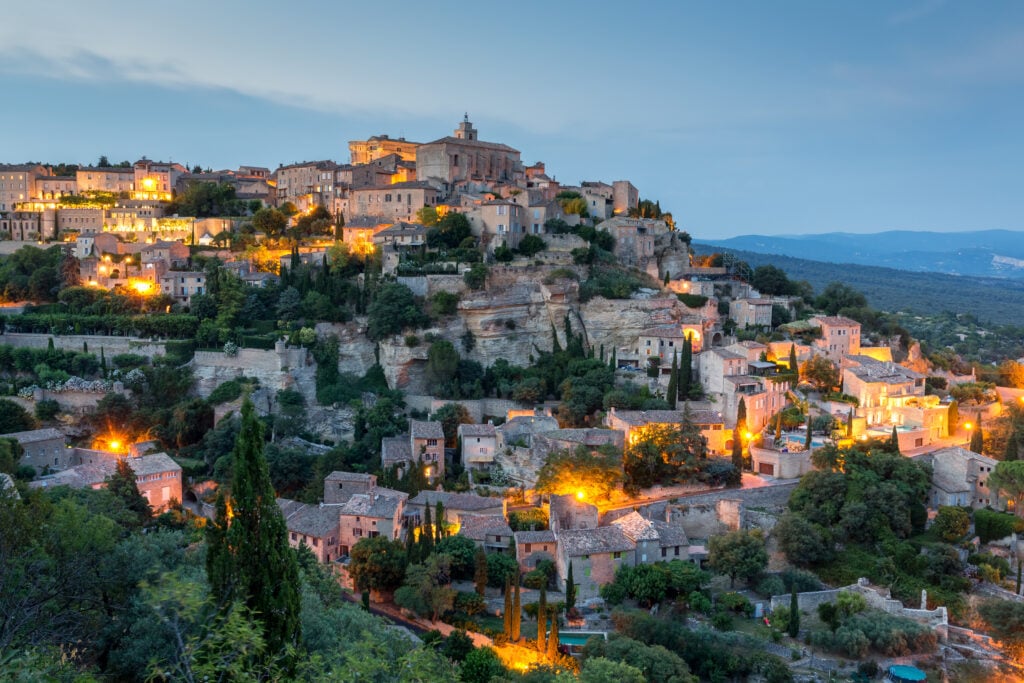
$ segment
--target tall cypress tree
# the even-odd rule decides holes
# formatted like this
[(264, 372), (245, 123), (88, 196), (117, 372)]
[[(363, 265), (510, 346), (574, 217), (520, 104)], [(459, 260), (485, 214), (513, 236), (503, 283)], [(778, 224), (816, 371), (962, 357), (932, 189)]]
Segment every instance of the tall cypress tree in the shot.
[(503, 624), (503, 632), (506, 637), (510, 637), (512, 627), (511, 623), (512, 613), (511, 584), (511, 579), (507, 577), (506, 579), (504, 593)]
[(984, 439), (983, 431), (981, 423), (981, 415), (978, 411), (976, 419), (977, 424), (971, 434), (969, 450), (978, 454), (982, 454)]
[(432, 518), (431, 507), (428, 500), (424, 506), (424, 514), (423, 525), (420, 536), (421, 548), (421, 559), (425, 559), (433, 553), (434, 539), (434, 524)]
[(546, 585), (541, 585), (540, 592), (537, 608), (538, 621), (537, 632), (537, 651), (543, 655), (546, 651), (546, 634), (547, 612)]
[(791, 344), (789, 355), (789, 372), (792, 374), (798, 374), (799, 371), (798, 368), (797, 356), (795, 348), (795, 344)]
[(1011, 429), (1010, 433), (1007, 440), (1004, 456), (1004, 461), (1013, 461), (1019, 459), (1019, 441), (1016, 431)]
[(853, 408), (850, 408), (848, 416), (846, 434), (847, 438), (853, 438), (853, 432), (854, 412)]
[(617, 370), (617, 348), (613, 347), (610, 359), (609, 365), (610, 369), (614, 371)]
[(677, 399), (685, 401), (689, 398), (691, 390), (692, 368), (692, 341), (689, 335), (684, 338), (683, 348), (679, 365), (679, 375), (677, 395)]
[(898, 433), (896, 425), (893, 426), (888, 446), (890, 451), (899, 455), (900, 451)]
[(806, 418), (805, 450), (811, 450), (812, 444), (812, 417), (810, 412), (810, 408), (808, 407)]
[(737, 411), (737, 420), (734, 432), (732, 454), (732, 463), (735, 469), (736, 476), (735, 477), (737, 485), (742, 481), (741, 474), (744, 469), (743, 442), (746, 430), (746, 408), (744, 399), (741, 396)]
[(277, 504), (264, 453), (263, 428), (248, 397), (242, 405), (241, 428), (234, 447), (230, 510), (226, 501), (218, 501), (218, 517), (209, 536), (214, 559), (208, 562), (208, 572), (213, 568), (210, 582), (221, 605), (228, 606), (235, 601), (243, 602), (262, 624), (268, 652), (277, 655), (288, 645), (297, 646), (300, 636), (300, 613), (298, 564), (294, 553), (288, 546), (286, 523)]
[(565, 589), (565, 608), (567, 613), (575, 607), (576, 597), (576, 589), (573, 574), (573, 563), (570, 561), (567, 574)]
[(678, 367), (677, 357), (675, 353), (673, 353), (671, 370), (670, 373), (670, 378), (666, 392), (666, 398), (671, 409), (675, 409), (677, 401), (679, 368)]
[(558, 614), (556, 610), (552, 610), (552, 617), (550, 633), (548, 640), (547, 658), (551, 661), (557, 660), (559, 655), (558, 647), (559, 645), (559, 630), (558, 626), (559, 622)]
[(483, 547), (478, 547), (475, 552), (474, 559), (474, 584), (476, 593), (482, 597), (485, 593), (488, 577), (487, 557)]
[(791, 637), (797, 637), (800, 629), (800, 615), (799, 606), (795, 584), (791, 590), (791, 597), (790, 614), (787, 632)]
[(521, 607), (520, 580), (517, 574), (515, 582), (512, 608), (511, 623), (511, 629), (510, 638), (512, 642), (519, 642), (521, 633), (521, 618), (522, 614)]
[(445, 512), (443, 502), (439, 499), (436, 504), (435, 525), (436, 529), (435, 536), (435, 543), (439, 544), (444, 537), (445, 533)]
[(782, 415), (783, 411), (781, 409), (777, 416), (775, 430), (775, 437), (776, 443), (781, 442), (782, 432)]

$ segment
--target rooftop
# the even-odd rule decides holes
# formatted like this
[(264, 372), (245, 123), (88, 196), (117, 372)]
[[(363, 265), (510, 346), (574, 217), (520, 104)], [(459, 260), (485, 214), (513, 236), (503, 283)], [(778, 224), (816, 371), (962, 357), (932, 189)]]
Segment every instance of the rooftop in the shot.
[(382, 459), (382, 463), (386, 466), (400, 462), (409, 461), (413, 461), (412, 450), (408, 435), (403, 436), (389, 437), (383, 438), (381, 443)]
[(613, 525), (593, 529), (567, 530), (560, 531), (558, 535), (558, 541), (569, 557), (573, 557), (594, 554), (630, 551), (635, 549), (635, 542), (629, 538), (621, 528)]
[(473, 494), (441, 491), (422, 491), (410, 501), (410, 505), (435, 505), (440, 501), (447, 510), (476, 511), (502, 507), (504, 499), (497, 497), (486, 497)]
[(375, 488), (371, 494), (353, 494), (348, 501), (340, 506), (337, 510), (337, 514), (363, 516), (381, 518), (393, 518), (408, 497), (407, 493), (384, 488)]
[(461, 515), (459, 535), (478, 541), (484, 541), (488, 535), (493, 535), (505, 537), (511, 537), (513, 533), (503, 515)]
[(825, 325), (835, 327), (861, 327), (860, 323), (854, 320), (841, 316), (815, 316), (810, 319), (813, 322), (817, 322), (821, 325)]
[(555, 532), (550, 530), (543, 530), (539, 531), (519, 531), (514, 533), (516, 544), (526, 543), (556, 543), (556, 537)]
[(491, 423), (485, 424), (460, 424), (457, 430), (460, 436), (467, 437), (494, 437), (496, 434), (496, 427)]
[(441, 422), (433, 421), (428, 421), (410, 420), (410, 432), (413, 439), (445, 439)]
[(376, 478), (375, 475), (370, 474), (340, 471), (332, 471), (325, 479), (325, 481), (348, 481), (355, 482), (374, 483)]
[(2, 438), (14, 439), (20, 444), (25, 444), (57, 439), (66, 440), (65, 435), (57, 429), (51, 428), (45, 428), (41, 429), (2, 434)]

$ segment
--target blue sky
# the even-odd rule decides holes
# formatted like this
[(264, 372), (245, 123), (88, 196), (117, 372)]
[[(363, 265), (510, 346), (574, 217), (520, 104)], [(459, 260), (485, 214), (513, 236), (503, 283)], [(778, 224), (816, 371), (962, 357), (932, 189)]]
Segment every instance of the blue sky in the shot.
[(183, 2), (168, 4), (56, 1), (9, 6), (0, 31), (0, 157), (3, 161), (94, 162), (102, 153), (117, 161), (145, 156), (218, 168), (286, 163), (319, 157), (348, 161), (346, 141), (381, 133), (424, 141), (447, 135), (467, 111), (484, 138), (520, 148), (526, 163), (542, 159), (560, 181), (632, 179), (644, 197), (658, 199), (697, 238), (834, 231), (1022, 229), (1024, 199), (1020, 169), (1024, 141), (1024, 3), (907, 2), (663, 2), (599, 3), (576, 0), (508, 3), (426, 2)]

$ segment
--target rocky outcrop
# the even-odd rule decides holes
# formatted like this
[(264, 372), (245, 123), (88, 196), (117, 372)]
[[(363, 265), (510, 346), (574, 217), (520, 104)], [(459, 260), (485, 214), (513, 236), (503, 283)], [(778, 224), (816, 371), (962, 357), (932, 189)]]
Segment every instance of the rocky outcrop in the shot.
[(673, 296), (669, 297), (658, 296), (653, 298), (645, 299), (611, 300), (598, 297), (583, 304), (579, 309), (588, 342), (595, 347), (604, 346), (608, 353), (612, 348), (621, 349), (634, 349), (640, 332), (649, 328), (664, 325), (682, 323), (684, 316), (693, 316), (693, 311), (686, 307)]
[(366, 337), (367, 322), (365, 316), (361, 316), (348, 323), (318, 323), (315, 328), (318, 338), (324, 338), (333, 334), (339, 338), (339, 371), (344, 374), (351, 374), (361, 377), (376, 361), (375, 350), (377, 345)]

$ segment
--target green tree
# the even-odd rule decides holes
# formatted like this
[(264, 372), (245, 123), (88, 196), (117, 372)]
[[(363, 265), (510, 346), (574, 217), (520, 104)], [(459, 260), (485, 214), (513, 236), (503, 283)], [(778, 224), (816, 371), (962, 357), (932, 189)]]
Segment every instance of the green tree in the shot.
[(955, 433), (959, 420), (959, 411), (958, 409), (959, 405), (956, 400), (952, 400), (949, 405), (947, 415), (948, 432), (947, 436), (951, 436)]
[(889, 440), (888, 447), (889, 451), (899, 455), (900, 452), (898, 430), (894, 424)]
[(475, 590), (478, 595), (484, 596), (488, 582), (488, 572), (487, 555), (482, 546), (478, 546), (474, 554), (474, 575), (473, 577)]
[(969, 448), (972, 452), (982, 454), (983, 450), (984, 438), (983, 429), (981, 423), (980, 413), (977, 420), (977, 423), (971, 433)]
[(1018, 516), (1024, 514), (1024, 460), (1006, 461), (997, 463), (996, 467), (989, 477), (989, 487), (1012, 501), (1014, 505), (1013, 509), (1017, 512)]
[(576, 598), (576, 585), (574, 581), (573, 570), (573, 564), (570, 560), (565, 586), (565, 606), (567, 613), (575, 608)]
[(436, 208), (431, 206), (425, 206), (416, 211), (416, 218), (417, 222), (426, 227), (430, 228), (436, 226), (438, 222), (438, 216)]
[(288, 219), (282, 212), (277, 209), (269, 208), (264, 208), (259, 210), (253, 215), (252, 220), (253, 225), (256, 230), (265, 234), (269, 237), (276, 239), (283, 235), (288, 223)]
[(486, 265), (482, 263), (474, 263), (464, 275), (464, 280), (467, 286), (473, 290), (479, 290), (484, 288), (488, 274), (488, 269)]
[(383, 592), (391, 592), (401, 584), (405, 574), (405, 549), (401, 542), (382, 536), (360, 539), (350, 550), (349, 573), (357, 590), (371, 590)]
[(520, 253), (526, 256), (532, 256), (547, 249), (547, 243), (539, 236), (531, 234), (527, 234), (521, 239), (517, 248)]
[(428, 354), (425, 376), (429, 386), (440, 387), (449, 384), (455, 378), (460, 360), (459, 353), (451, 343), (445, 340), (440, 340), (431, 344)]
[(798, 636), (800, 628), (800, 611), (796, 588), (794, 586), (791, 590), (790, 612), (787, 627), (787, 632), (790, 637), (795, 638)]
[(641, 669), (626, 663), (615, 661), (601, 657), (587, 658), (581, 669), (578, 677), (579, 683), (644, 683), (648, 680)]
[(479, 647), (470, 652), (466, 657), (460, 671), (460, 680), (464, 683), (490, 683), (494, 678), (502, 675), (505, 670), (494, 650), (489, 647)]
[(666, 391), (666, 397), (670, 408), (674, 410), (676, 407), (678, 394), (679, 372), (677, 355), (673, 353), (669, 384)]
[(819, 390), (827, 392), (831, 391), (840, 384), (840, 377), (838, 368), (825, 356), (813, 355), (804, 364), (801, 370), (801, 377)]
[(799, 366), (796, 353), (795, 344), (791, 344), (789, 352), (789, 359), (788, 364), (790, 373), (795, 374), (799, 374)]
[(261, 623), (269, 653), (280, 654), (287, 647), (297, 645), (300, 635), (298, 583), (298, 567), (294, 553), (288, 546), (287, 527), (276, 500), (264, 454), (263, 428), (248, 397), (243, 404), (241, 428), (233, 452), (233, 473), (231, 487), (230, 513), (216, 519), (213, 526), (226, 531), (214, 533), (207, 538), (214, 554), (225, 560), (210, 579), (210, 584), (221, 592), (214, 595), (221, 605), (230, 605), (235, 599), (245, 604)]
[(23, 408), (18, 404), (8, 399), (0, 398), (0, 434), (5, 434), (35, 429), (36, 425), (34, 418)]
[(709, 544), (708, 564), (715, 572), (730, 576), (730, 585), (734, 586), (737, 577), (749, 581), (761, 574), (767, 565), (768, 558), (763, 535), (760, 530), (738, 530), (722, 535), (710, 537)]
[(581, 491), (587, 496), (607, 496), (623, 480), (622, 457), (614, 446), (603, 446), (592, 452), (582, 445), (573, 450), (569, 449), (551, 452), (538, 473), (536, 489), (541, 492), (559, 495), (576, 495)]
[(122, 501), (126, 509), (138, 516), (140, 524), (151, 516), (150, 506), (147, 500), (140, 492), (137, 486), (137, 481), (135, 473), (130, 466), (127, 458), (119, 458), (114, 473), (106, 479), (106, 484), (109, 491)]
[(692, 340), (692, 336), (688, 335), (684, 339), (683, 348), (680, 359), (679, 368), (679, 378), (677, 384), (678, 389), (677, 394), (677, 400), (688, 400), (693, 392), (692, 381), (693, 369), (692, 365), (693, 361)]
[(515, 643), (519, 642), (521, 634), (521, 621), (522, 615), (520, 583), (518, 571), (514, 581), (514, 591), (512, 603), (512, 613), (510, 621), (510, 640)]
[(419, 306), (412, 291), (404, 285), (397, 283), (388, 283), (382, 286), (374, 300), (367, 309), (368, 317), (368, 325), (367, 334), (371, 340), (378, 341), (389, 335), (397, 334), (408, 328), (417, 328), (428, 323), (429, 319)]
[(863, 294), (845, 284), (838, 282), (833, 282), (828, 284), (822, 292), (815, 300), (815, 307), (833, 316), (839, 314), (841, 310), (852, 308), (863, 308), (867, 307), (867, 301)]

